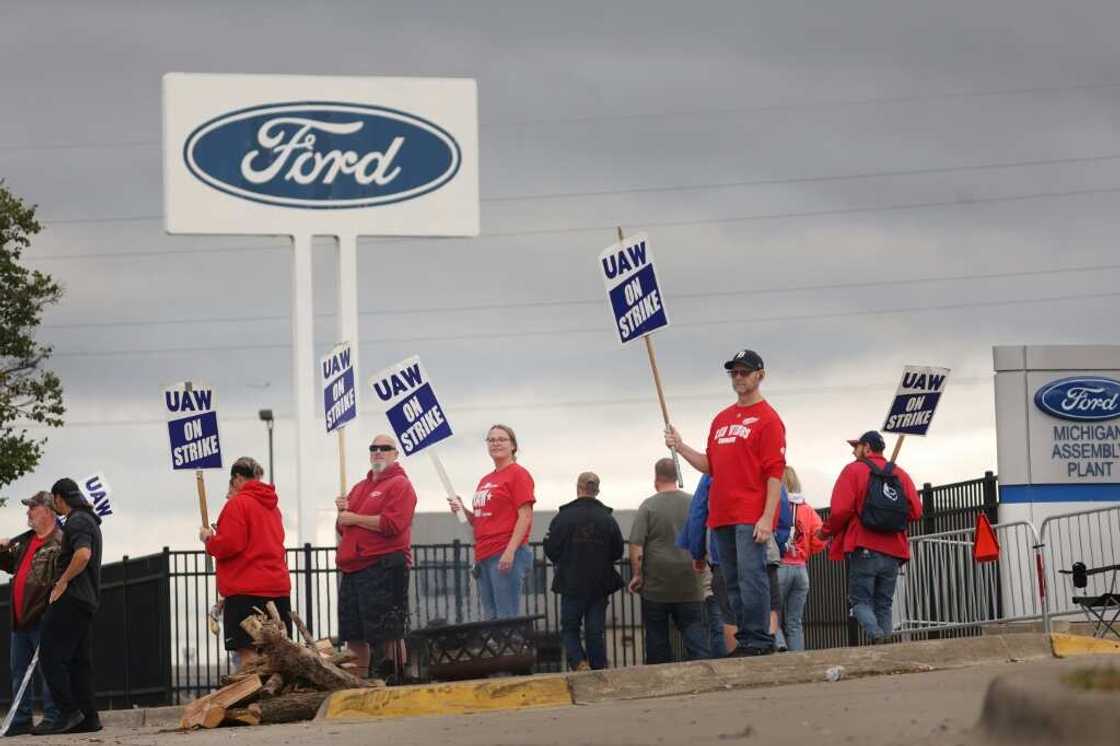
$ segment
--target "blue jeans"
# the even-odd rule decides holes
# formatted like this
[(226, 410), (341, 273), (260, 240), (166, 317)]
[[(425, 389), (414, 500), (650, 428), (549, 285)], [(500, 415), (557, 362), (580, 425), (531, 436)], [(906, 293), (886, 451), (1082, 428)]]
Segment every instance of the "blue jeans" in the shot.
[[(569, 668), (573, 670), (586, 659), (591, 669), (597, 670), (607, 668), (607, 659), (605, 633), (608, 597), (582, 598), (562, 595), (560, 601), (562, 639)], [(583, 633), (581, 642), (581, 626)]]
[(892, 605), (900, 564), (900, 559), (864, 548), (860, 548), (849, 554), (849, 599), (853, 615), (867, 634), (874, 640), (892, 634)]
[[(724, 623), (718, 599), (714, 595), (706, 598), (704, 604), (708, 628), (710, 657), (719, 659), (726, 656), (728, 652), (723, 631)], [(720, 572), (717, 567), (712, 572)]]
[[(11, 692), (13, 699), (19, 689), (35, 651), (39, 644), (39, 627), (11, 633), (10, 658), (12, 688)], [(42, 693), (44, 721), (51, 722), (57, 720), (59, 714), (44, 680), (41, 667), (32, 678), (12, 722), (12, 727), (30, 724), (32, 719), (34, 692), (37, 681)]]
[(653, 664), (670, 662), (673, 656), (670, 642), (669, 627), (670, 619), (677, 628), (683, 640), (687, 660), (696, 660), (710, 657), (709, 650), (708, 631), (705, 624), (703, 602), (659, 602), (643, 599), (642, 605), (645, 639), (646, 664)]
[(769, 631), (770, 609), (771, 605), (766, 563), (766, 544), (757, 544), (753, 538), (754, 524), (736, 524), (713, 529), (718, 544), (722, 570), (726, 582), (729, 603), (735, 615), (738, 629), (736, 635), (739, 647), (770, 650), (774, 647), (774, 638)]
[(533, 562), (533, 552), (526, 546), (521, 546), (516, 550), (511, 570), (507, 573), (500, 572), (498, 565), (501, 554), (492, 556), (479, 562), (480, 572), (478, 584), (484, 621), (520, 616), (520, 599), (523, 581), (530, 570)]
[(786, 647), (791, 651), (804, 651), (804, 638), (802, 620), (810, 586), (807, 565), (790, 565), (782, 564), (778, 571), (780, 593), (782, 602), (781, 625)]

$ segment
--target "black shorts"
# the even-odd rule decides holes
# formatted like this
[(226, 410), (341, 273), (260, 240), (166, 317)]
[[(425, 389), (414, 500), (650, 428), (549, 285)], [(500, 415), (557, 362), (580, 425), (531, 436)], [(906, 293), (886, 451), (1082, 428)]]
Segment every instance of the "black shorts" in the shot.
[(228, 652), (253, 646), (253, 639), (240, 627), (240, 622), (254, 613), (254, 606), (267, 614), (266, 606), (269, 601), (274, 602), (279, 612), (289, 636), (292, 632), (290, 599), (286, 597), (231, 596), (224, 599), (223, 612), (223, 627), (225, 648)]
[(778, 565), (768, 565), (767, 570), (770, 599), (770, 605), (771, 611), (781, 612), (781, 596), (778, 575)]
[(403, 639), (408, 630), (408, 569), (404, 552), (395, 552), (381, 557), (371, 566), (353, 573), (342, 573), (338, 605), (339, 627), (339, 639), (343, 641), (374, 643)]

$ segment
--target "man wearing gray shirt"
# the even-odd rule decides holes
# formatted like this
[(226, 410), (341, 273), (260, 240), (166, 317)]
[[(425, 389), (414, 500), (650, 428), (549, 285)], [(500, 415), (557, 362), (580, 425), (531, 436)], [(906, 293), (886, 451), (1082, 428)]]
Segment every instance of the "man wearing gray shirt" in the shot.
[(655, 494), (644, 501), (639, 509), (631, 530), (629, 552), (632, 575), (628, 588), (633, 593), (641, 592), (645, 642), (646, 664), (670, 662), (672, 655), (669, 636), (670, 620), (676, 626), (683, 639), (687, 659), (692, 660), (710, 657), (704, 616), (704, 600), (703, 577), (694, 570), (691, 558), (687, 551), (676, 546), (676, 539), (687, 520), (691, 495), (678, 489), (676, 469), (671, 458), (663, 458), (655, 463)]

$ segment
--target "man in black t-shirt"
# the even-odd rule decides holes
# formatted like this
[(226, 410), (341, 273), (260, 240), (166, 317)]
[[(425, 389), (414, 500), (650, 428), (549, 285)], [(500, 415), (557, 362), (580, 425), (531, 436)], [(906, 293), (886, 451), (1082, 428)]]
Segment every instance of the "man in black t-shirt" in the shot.
[(93, 617), (99, 605), (102, 550), (101, 522), (73, 480), (66, 478), (57, 481), (51, 489), (54, 510), (65, 519), (58, 567), (64, 568), (62, 574), (51, 590), (48, 607), (41, 626), (41, 666), (53, 699), (59, 710), (58, 720), (32, 731), (38, 735), (100, 731), (101, 725), (94, 701), (92, 658), (92, 639)]

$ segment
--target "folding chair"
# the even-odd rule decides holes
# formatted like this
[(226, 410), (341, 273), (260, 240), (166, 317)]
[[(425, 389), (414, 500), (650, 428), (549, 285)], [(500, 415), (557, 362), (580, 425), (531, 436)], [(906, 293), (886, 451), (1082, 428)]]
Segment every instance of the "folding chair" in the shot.
[(1103, 638), (1110, 632), (1120, 640), (1120, 632), (1115, 625), (1120, 617), (1120, 595), (1117, 591), (1117, 582), (1120, 571), (1120, 564), (1089, 569), (1083, 562), (1078, 562), (1073, 565), (1071, 570), (1060, 570), (1059, 573), (1072, 575), (1074, 588), (1085, 589), (1088, 584), (1088, 576), (1104, 573), (1112, 573), (1108, 591), (1100, 595), (1092, 596), (1074, 596), (1070, 599), (1083, 610), (1089, 622), (1095, 625), (1093, 636), (1097, 638)]

